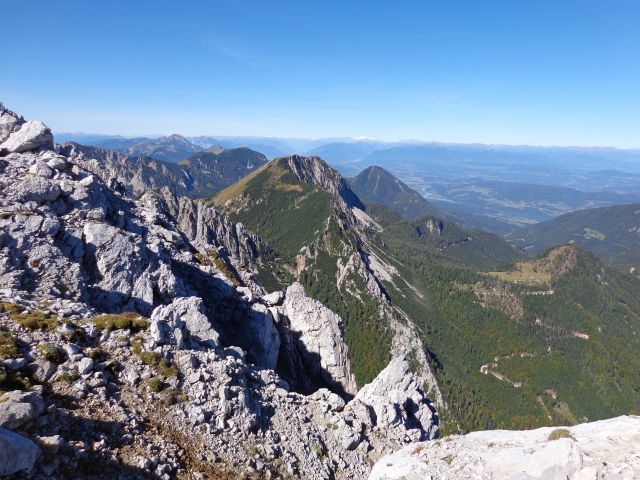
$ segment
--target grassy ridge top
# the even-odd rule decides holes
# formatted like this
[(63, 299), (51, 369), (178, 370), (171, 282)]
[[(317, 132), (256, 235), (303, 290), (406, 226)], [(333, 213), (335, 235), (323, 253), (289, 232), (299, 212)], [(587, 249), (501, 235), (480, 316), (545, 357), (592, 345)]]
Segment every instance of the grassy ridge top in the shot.
[(277, 254), (288, 261), (292, 261), (302, 248), (312, 243), (324, 229), (331, 212), (331, 197), (327, 192), (297, 179), (287, 167), (285, 159), (276, 159), (267, 164), (216, 195), (212, 200), (215, 205), (225, 211), (234, 222), (241, 222), (260, 235)]

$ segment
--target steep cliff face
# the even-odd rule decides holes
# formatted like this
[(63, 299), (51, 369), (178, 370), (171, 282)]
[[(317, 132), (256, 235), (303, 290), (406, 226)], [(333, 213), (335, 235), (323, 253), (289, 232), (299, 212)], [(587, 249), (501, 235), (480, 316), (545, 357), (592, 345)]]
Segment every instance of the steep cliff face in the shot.
[(311, 380), (308, 388), (315, 390), (323, 383), (344, 395), (354, 395), (357, 390), (355, 379), (351, 371), (348, 352), (348, 348), (344, 342), (342, 331), (343, 325), (340, 317), (316, 300), (307, 297), (301, 284), (297, 282), (287, 288), (286, 293), (283, 312), (288, 320), (288, 328), (293, 343), (292, 356), (299, 358), (299, 363), (307, 366), (302, 370), (308, 372), (306, 376)]

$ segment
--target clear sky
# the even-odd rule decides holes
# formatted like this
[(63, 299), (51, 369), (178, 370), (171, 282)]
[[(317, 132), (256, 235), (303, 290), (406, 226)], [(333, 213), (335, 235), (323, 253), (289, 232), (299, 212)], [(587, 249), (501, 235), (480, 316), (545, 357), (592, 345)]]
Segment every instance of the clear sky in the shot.
[(336, 136), (364, 136), (389, 140), (412, 139), (459, 142), (508, 143), (543, 145), (606, 145), (640, 148), (640, 0), (575, 0), (303, 1), (102, 1), (0, 0), (0, 101), (29, 118), (42, 120), (56, 131), (126, 134), (204, 134), (319, 137)]

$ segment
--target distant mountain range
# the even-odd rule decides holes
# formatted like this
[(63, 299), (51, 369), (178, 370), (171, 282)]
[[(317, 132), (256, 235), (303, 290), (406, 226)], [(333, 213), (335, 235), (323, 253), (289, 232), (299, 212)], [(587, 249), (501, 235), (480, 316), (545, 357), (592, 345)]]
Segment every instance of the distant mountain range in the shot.
[(542, 147), (414, 142), (389, 143), (375, 140), (340, 138), (314, 139), (295, 138), (211, 136), (183, 137), (178, 135), (156, 138), (127, 138), (114, 136), (58, 134), (57, 141), (72, 139), (80, 143), (109, 148), (134, 156), (142, 156), (170, 162), (179, 162), (196, 153), (213, 147), (229, 149), (243, 147), (264, 153), (268, 160), (294, 153), (319, 156), (345, 175), (354, 176), (373, 164), (387, 170), (428, 201), (422, 213), (432, 213), (470, 228), (479, 228), (502, 234), (576, 210), (640, 202), (640, 151), (607, 148), (561, 147)]
[(515, 231), (506, 235), (507, 239), (513, 243), (520, 246), (532, 254), (537, 254), (552, 246), (573, 242), (595, 253), (610, 264), (629, 265), (640, 263), (640, 203), (574, 211), (548, 221), (532, 225)]
[(496, 233), (503, 234), (512, 230), (513, 226), (507, 222), (501, 221), (491, 217), (450, 211), (428, 201), (421, 195), (383, 168), (376, 166), (371, 166), (362, 171), (349, 182), (356, 193), (365, 203), (382, 205), (399, 214), (407, 220), (414, 220), (429, 215), (438, 217), (456, 223), (465, 229), (480, 229)]

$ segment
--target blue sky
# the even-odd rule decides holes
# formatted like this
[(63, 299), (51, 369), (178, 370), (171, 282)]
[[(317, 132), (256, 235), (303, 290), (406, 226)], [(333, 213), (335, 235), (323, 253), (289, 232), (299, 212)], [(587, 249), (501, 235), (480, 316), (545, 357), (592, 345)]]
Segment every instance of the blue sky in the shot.
[(167, 133), (322, 137), (335, 136), (363, 136), (390, 140), (413, 139), (442, 141), (552, 145), (605, 145), (640, 148), (640, 0), (528, 0), (351, 1), (231, 1), (181, 2), (147, 1), (60, 1), (0, 0), (0, 101), (29, 118), (41, 119), (56, 131), (116, 133), (126, 135)]

